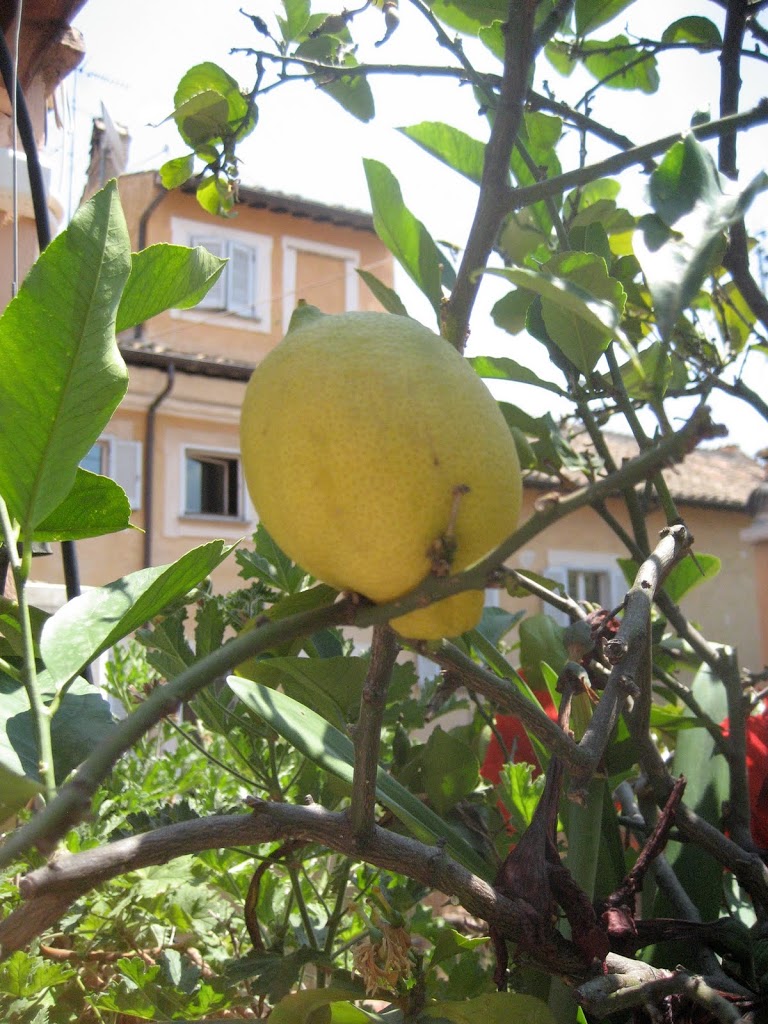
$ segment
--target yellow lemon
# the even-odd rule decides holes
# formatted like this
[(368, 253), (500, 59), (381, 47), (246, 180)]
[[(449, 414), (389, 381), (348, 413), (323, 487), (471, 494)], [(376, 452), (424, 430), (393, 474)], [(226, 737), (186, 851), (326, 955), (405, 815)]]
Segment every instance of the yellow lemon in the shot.
[[(521, 502), (521, 475), (513, 438), (497, 405), (484, 383), (449, 343), (409, 317), (368, 312), (325, 315), (306, 305), (294, 316), (288, 334), (254, 371), (246, 391), (241, 420), (241, 449), (246, 483), (260, 520), (283, 550), (310, 574), (340, 589), (357, 591), (378, 604), (400, 597), (416, 587), (443, 556), (454, 573), (478, 561), (516, 528)], [(483, 592), (468, 590), (392, 620), (399, 634), (413, 639), (433, 639), (460, 634), (478, 623), (483, 607)]]

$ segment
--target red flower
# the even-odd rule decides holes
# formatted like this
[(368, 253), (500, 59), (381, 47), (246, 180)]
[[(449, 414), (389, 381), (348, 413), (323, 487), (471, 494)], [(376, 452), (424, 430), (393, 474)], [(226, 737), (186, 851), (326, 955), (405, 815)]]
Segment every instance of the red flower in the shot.
[[(495, 733), (492, 734), (480, 771), (481, 775), (495, 785), (499, 782), (501, 769), (507, 760), (507, 752), (512, 755), (511, 760), (516, 763), (525, 762), (533, 764), (535, 769), (534, 774), (540, 774), (539, 764), (530, 740), (520, 719), (515, 715), (496, 714), (495, 719), (496, 727), (503, 741), (505, 752)], [(551, 719), (557, 722), (557, 710), (548, 691), (535, 691), (535, 696)]]
[[(762, 849), (768, 849), (768, 709), (752, 715), (746, 721), (746, 754), (750, 800), (751, 822), (751, 831), (754, 842)], [(727, 737), (729, 724), (727, 718), (721, 725)]]

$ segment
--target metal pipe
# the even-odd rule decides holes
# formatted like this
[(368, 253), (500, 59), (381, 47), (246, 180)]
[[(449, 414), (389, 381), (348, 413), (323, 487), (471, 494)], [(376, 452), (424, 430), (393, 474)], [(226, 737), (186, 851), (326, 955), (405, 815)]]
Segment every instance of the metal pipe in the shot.
[(144, 517), (143, 559), (145, 568), (151, 567), (153, 560), (153, 500), (154, 478), (156, 422), (158, 408), (171, 392), (175, 381), (175, 367), (171, 361), (167, 366), (167, 380), (165, 388), (157, 395), (148, 408), (146, 424), (142, 497)]

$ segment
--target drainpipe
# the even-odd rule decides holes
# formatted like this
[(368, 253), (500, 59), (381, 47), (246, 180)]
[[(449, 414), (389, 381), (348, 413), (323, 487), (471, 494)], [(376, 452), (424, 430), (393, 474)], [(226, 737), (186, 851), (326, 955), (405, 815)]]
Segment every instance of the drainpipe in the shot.
[[(139, 222), (138, 228), (137, 247), (138, 251), (141, 251), (147, 247), (148, 227), (149, 221), (153, 213), (170, 192), (160, 185), (158, 190), (142, 213)], [(134, 340), (140, 340), (144, 337), (145, 327), (143, 321), (134, 328)]]
[(169, 361), (167, 365), (167, 380), (165, 388), (157, 395), (148, 408), (146, 425), (144, 460), (143, 501), (145, 528), (143, 543), (143, 551), (144, 567), (149, 568), (153, 563), (153, 502), (156, 422), (157, 410), (170, 393), (174, 385), (175, 379), (175, 368), (173, 362)]

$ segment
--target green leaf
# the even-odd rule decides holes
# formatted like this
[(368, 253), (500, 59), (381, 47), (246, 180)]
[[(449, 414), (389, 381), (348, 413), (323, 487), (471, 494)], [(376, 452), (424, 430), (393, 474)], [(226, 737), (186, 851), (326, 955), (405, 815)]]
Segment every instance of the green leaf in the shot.
[(466, 936), (450, 927), (445, 927), (440, 930), (435, 941), (429, 964), (430, 969), (455, 956), (475, 949), (479, 946), (486, 944), (489, 940), (487, 936), (473, 937)]
[[(318, 950), (303, 946), (291, 953), (277, 955), (267, 952), (255, 952), (246, 957), (230, 962), (226, 968), (226, 978), (235, 981), (250, 981), (254, 992), (268, 998), (273, 1005), (287, 997), (308, 964), (313, 963), (331, 967), (332, 962)], [(343, 999), (349, 999), (351, 995), (350, 989), (345, 989)], [(334, 989), (324, 989), (318, 991), (327, 992)]]
[(722, 44), (722, 36), (716, 25), (708, 18), (696, 15), (691, 15), (679, 19), (668, 26), (662, 34), (662, 42), (669, 43), (687, 42), (701, 45), (702, 48), (719, 48)]
[[(728, 768), (724, 757), (715, 754), (714, 741), (705, 728), (682, 730), (677, 737), (671, 770), (674, 777), (685, 776), (687, 780), (685, 800), (688, 807), (716, 827), (721, 827), (723, 801), (728, 800)], [(705, 920), (716, 920), (721, 913), (722, 895), (721, 881), (723, 869), (712, 857), (695, 844), (679, 844), (671, 841), (667, 846), (666, 855), (685, 889)], [(725, 690), (720, 680), (714, 677), (708, 667), (703, 666), (697, 674), (692, 685), (693, 696), (705, 712), (716, 722), (721, 722), (727, 715), (727, 703)], [(679, 945), (671, 950), (666, 942), (661, 948), (664, 956), (680, 956), (681, 950)], [(662, 912), (668, 912), (668, 908), (662, 907)], [(684, 715), (691, 715), (687, 708)]]
[(215, 600), (207, 600), (196, 613), (195, 646), (196, 654), (198, 658), (202, 657), (218, 649), (224, 641), (225, 625), (223, 613)]
[(612, 20), (625, 9), (632, 4), (634, 0), (576, 0), (574, 11), (575, 15), (576, 32), (580, 36), (584, 36)]
[(487, 379), (499, 379), (515, 381), (527, 384), (564, 396), (564, 391), (554, 383), (541, 378), (530, 368), (505, 357), (479, 356), (468, 359), (470, 363), (480, 377)]
[[(556, 150), (562, 131), (562, 118), (538, 112), (525, 112), (518, 137), (518, 142), (511, 155), (510, 165), (514, 178), (520, 186), (531, 185), (542, 179), (555, 177), (561, 173), (562, 169)], [(539, 201), (525, 211), (535, 226), (548, 238), (552, 228), (552, 218), (547, 204)], [(524, 147), (530, 160), (536, 166), (534, 171), (522, 155), (520, 147)], [(559, 208), (560, 196), (553, 196), (552, 200)]]
[(486, 271), (503, 277), (517, 285), (541, 296), (544, 321), (551, 340), (583, 374), (589, 375), (613, 336), (620, 334), (620, 318), (619, 307), (623, 308), (625, 294), (621, 284), (608, 276), (605, 261), (589, 253), (563, 253), (549, 261), (540, 272), (521, 267)]
[(285, 11), (286, 17), (276, 16), (284, 41), (288, 43), (300, 39), (309, 19), (310, 11), (310, 0), (283, 0), (283, 7)]
[(637, 90), (647, 94), (655, 93), (660, 85), (656, 59), (651, 50), (646, 51), (639, 45), (630, 41), (624, 34), (605, 41), (586, 41), (582, 46), (584, 53), (583, 62), (588, 71), (604, 86), (614, 89)]
[(244, 138), (255, 126), (255, 112), (249, 112), (247, 100), (240, 90), (237, 82), (219, 66), (211, 62), (204, 62), (193, 67), (186, 72), (179, 83), (174, 98), (173, 118), (184, 141), (194, 150), (200, 145), (218, 142), (227, 135), (235, 133), (239, 139)]
[(545, 777), (541, 774), (534, 780), (533, 775), (534, 765), (523, 761), (518, 763), (508, 763), (502, 766), (500, 774), (501, 793), (504, 804), (510, 815), (509, 821), (517, 833), (522, 833), (530, 824), (543, 791)]
[(444, 816), (461, 800), (470, 795), (479, 783), (479, 762), (470, 748), (464, 743), (438, 726), (430, 734), (423, 752), (423, 779), (428, 799), (440, 816)]
[(436, 158), (474, 183), (479, 185), (482, 177), (485, 155), (485, 144), (451, 125), (440, 122), (422, 122), (412, 126), (399, 128), (398, 130)]
[(173, 158), (161, 165), (159, 172), (162, 184), (165, 189), (171, 190), (184, 184), (194, 174), (194, 154), (190, 153), (181, 157)]
[[(93, 745), (115, 727), (108, 703), (95, 687), (83, 679), (76, 679), (63, 696), (51, 723), (52, 741), (56, 779), (59, 783), (83, 760)], [(0, 766), (17, 779), (16, 790), (18, 795), (22, 793), (21, 778), (25, 776), (27, 784), (35, 785), (39, 779), (39, 754), (36, 728), (26, 692), (22, 685), (0, 673)], [(39, 675), (38, 684), (42, 700), (47, 706), (53, 700), (56, 690), (46, 672)], [(2, 790), (3, 800), (7, 798), (6, 790)]]
[(374, 296), (387, 312), (397, 315), (408, 316), (407, 310), (398, 294), (370, 272), (356, 267), (357, 273), (368, 287)]
[[(288, 994), (276, 1004), (270, 1013), (270, 1018), (274, 1018), (273, 1024), (310, 1024), (314, 1020), (326, 1020), (319, 1013), (316, 1018), (314, 1015), (331, 1004), (338, 1002), (347, 1002), (355, 998), (363, 999), (365, 993), (352, 991), (348, 988), (340, 987), (329, 987), (322, 989), (310, 989)], [(363, 1011), (358, 1010), (360, 1023), (370, 1021), (370, 1016)], [(346, 1019), (351, 1022), (359, 1018), (352, 1016)]]
[(174, 614), (165, 616), (151, 629), (139, 629), (136, 633), (136, 640), (148, 649), (147, 659), (152, 667), (166, 679), (171, 679), (186, 669), (194, 660), (194, 654), (187, 640), (184, 628), (186, 617), (186, 610), (182, 609)]
[(77, 540), (114, 533), (130, 528), (131, 506), (123, 489), (111, 479), (78, 468), (73, 487), (63, 502), (35, 527), (32, 538), (37, 541), (57, 542), (69, 540)]
[(557, 1024), (546, 1003), (533, 996), (508, 992), (490, 992), (468, 1000), (447, 1001), (434, 1003), (425, 1007), (421, 1015), (425, 1017), (451, 1021), (455, 1024), (476, 1024), (481, 1021), (485, 1024)]
[[(332, 98), (349, 113), (365, 124), (375, 117), (375, 107), (373, 95), (366, 77), (361, 74), (344, 76), (343, 74), (331, 81), (320, 85), (321, 90)], [(348, 52), (344, 58), (343, 65), (349, 67), (358, 67), (358, 61)]]
[(234, 190), (230, 182), (218, 176), (209, 175), (202, 177), (196, 190), (196, 198), (200, 206), (207, 212), (214, 216), (220, 216), (227, 217), (232, 215), (235, 199)]
[[(0, 760), (0, 822), (7, 822), (9, 818), (23, 808), (37, 795), (43, 792), (44, 787), (26, 776), (11, 770)], [(3, 757), (3, 740), (0, 736), (0, 759)]]
[(53, 963), (39, 956), (35, 956), (23, 951), (15, 951), (0, 967), (0, 990), (4, 996), (27, 1001), (33, 1001), (51, 988), (67, 981), (75, 975), (75, 970), (70, 965)]
[(78, 465), (100, 434), (127, 390), (127, 373), (115, 341), (115, 316), (130, 269), (129, 238), (114, 181), (110, 183), (77, 211), (67, 229), (45, 249), (0, 318), (0, 348), (3, 354), (3, 371), (0, 375), (0, 422), (14, 426), (0, 432), (0, 492), (6, 500), (11, 516), (23, 526), (26, 535), (60, 505), (74, 485)]
[(482, 27), (491, 25), (495, 22), (506, 22), (508, 15), (508, 4), (503, 0), (447, 0), (432, 0), (430, 7), (433, 13), (440, 21), (463, 34), (478, 35)]
[(508, 293), (495, 303), (491, 311), (492, 319), (497, 326), (513, 335), (517, 335), (525, 329), (528, 311), (534, 298), (534, 293), (524, 288), (518, 288)]
[(145, 322), (159, 313), (172, 308), (186, 309), (196, 305), (207, 293), (222, 273), (227, 261), (214, 256), (202, 247), (191, 249), (183, 246), (160, 243), (131, 254), (131, 273), (123, 293), (118, 310), (116, 328), (118, 332)]
[(424, 226), (404, 204), (399, 184), (385, 164), (366, 158), (364, 165), (372, 206), (375, 231), (430, 302), (439, 321), (442, 301), (441, 272), (443, 256)]
[(103, 587), (93, 589), (70, 601), (47, 621), (41, 637), (42, 656), (55, 684), (60, 686), (118, 641), (142, 626), (174, 601), (182, 597), (208, 575), (224, 560), (232, 549), (219, 539), (189, 551), (175, 563), (137, 571)]
[(720, 263), (725, 245), (725, 232), (728, 226), (741, 218), (758, 193), (768, 188), (768, 175), (761, 171), (743, 191), (734, 195), (724, 194), (712, 156), (690, 133), (668, 151), (659, 167), (651, 175), (649, 195), (655, 214), (641, 218), (634, 240), (634, 247), (652, 296), (660, 333), (664, 339), (668, 339), (681, 313), (693, 300), (706, 276)]
[[(311, 710), (282, 693), (233, 676), (228, 678), (228, 684), (237, 697), (255, 714), (262, 719), (307, 758), (348, 785), (352, 784), (354, 752), (352, 741)], [(443, 843), (452, 856), (469, 870), (489, 882), (494, 871), (448, 824), (379, 767), (377, 777), (377, 799), (393, 813), (420, 841), (432, 844)]]
[(235, 558), (242, 570), (241, 575), (246, 579), (257, 578), (272, 588), (286, 594), (293, 594), (303, 590), (308, 577), (304, 570), (294, 564), (276, 543), (261, 523), (253, 534), (254, 551), (243, 550), (236, 553)]
[(324, 658), (313, 658), (283, 656), (251, 661), (237, 674), (272, 689), (279, 687), (289, 696), (302, 705), (311, 707), (328, 722), (343, 731), (348, 723), (356, 718), (363, 686), (369, 667), (369, 658), (339, 656)]
[(520, 663), (526, 679), (534, 690), (544, 688), (545, 682), (541, 667), (542, 663), (546, 663), (558, 674), (568, 659), (563, 640), (563, 629), (549, 616), (544, 613), (525, 617), (520, 626)]

